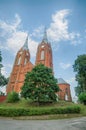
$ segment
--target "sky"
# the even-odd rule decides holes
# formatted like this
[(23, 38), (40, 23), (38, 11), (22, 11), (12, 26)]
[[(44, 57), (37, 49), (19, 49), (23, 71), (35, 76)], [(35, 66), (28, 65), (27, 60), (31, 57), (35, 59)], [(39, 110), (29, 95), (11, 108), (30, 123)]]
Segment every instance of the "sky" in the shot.
[(73, 98), (75, 96), (74, 87), (78, 86), (77, 85), (77, 82), (75, 80), (75, 74), (76, 74), (73, 70), (73, 65), (78, 55), (86, 54), (86, 15), (85, 17), (86, 11), (86, 1), (84, 0), (32, 0), (0, 0), (0, 49), (2, 53), (3, 61), (4, 62), (2, 62), (4, 66), (2, 70), (3, 76), (4, 74), (7, 78), (9, 76), (12, 70), (13, 65), (17, 51), (22, 47), (26, 38), (26, 37), (28, 33), (28, 46), (31, 56), (30, 62), (31, 61), (34, 65), (35, 61), (35, 58), (38, 44), (41, 43), (43, 36), (45, 26), (47, 29), (47, 33), (48, 41), (51, 43), (53, 52), (53, 59), (54, 73), (56, 78), (62, 78), (66, 81), (71, 85), (71, 93)]

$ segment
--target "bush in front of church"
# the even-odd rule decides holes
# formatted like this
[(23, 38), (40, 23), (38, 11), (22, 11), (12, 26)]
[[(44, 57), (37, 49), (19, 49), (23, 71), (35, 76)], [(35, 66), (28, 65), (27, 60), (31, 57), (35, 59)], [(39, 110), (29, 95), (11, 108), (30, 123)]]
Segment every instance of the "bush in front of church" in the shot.
[(17, 93), (13, 91), (14, 92), (8, 93), (7, 98), (7, 102), (10, 103), (18, 102), (20, 100), (19, 97), (18, 93)]
[(57, 84), (57, 78), (56, 80), (53, 74), (52, 69), (51, 69), (47, 67), (42, 64), (38, 64), (40, 65), (35, 66), (32, 71), (27, 73), (26, 75), (24, 84), (22, 88), (21, 95), (23, 97), (27, 99), (28, 98), (32, 100), (34, 102), (38, 102), (39, 104), (43, 103), (54, 102), (56, 101), (57, 97), (55, 93), (59, 91), (59, 88)]

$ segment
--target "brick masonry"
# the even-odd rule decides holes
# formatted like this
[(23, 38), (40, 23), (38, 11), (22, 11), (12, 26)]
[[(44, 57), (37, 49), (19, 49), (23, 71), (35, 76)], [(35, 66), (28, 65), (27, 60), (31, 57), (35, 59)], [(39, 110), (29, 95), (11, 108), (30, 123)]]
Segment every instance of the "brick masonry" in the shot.
[[(36, 55), (36, 59), (35, 64), (34, 66), (30, 61), (30, 56), (29, 49), (26, 49), (26, 45), (21, 48), (18, 52), (16, 56), (15, 61), (14, 63), (12, 72), (10, 76), (9, 82), (7, 86), (7, 93), (14, 91), (18, 92), (19, 94), (21, 91), (21, 87), (23, 86), (26, 73), (31, 71), (35, 65), (40, 64), (41, 63), (50, 68), (52, 68), (53, 71), (53, 64), (52, 53), (52, 49), (50, 43), (49, 44), (46, 38), (45, 40), (45, 36), (43, 41), (42, 39), (42, 41), (38, 46), (37, 52)], [(70, 86), (69, 84), (58, 84), (61, 91), (58, 92), (58, 95), (61, 100), (64, 100), (71, 101), (71, 97)]]
[(4, 102), (6, 100), (6, 96), (0, 96), (0, 102)]

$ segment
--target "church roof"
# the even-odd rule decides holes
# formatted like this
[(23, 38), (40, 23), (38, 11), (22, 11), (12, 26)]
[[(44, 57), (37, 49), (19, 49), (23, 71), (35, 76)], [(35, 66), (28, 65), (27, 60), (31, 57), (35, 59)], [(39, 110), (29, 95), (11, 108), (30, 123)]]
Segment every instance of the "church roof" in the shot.
[(25, 41), (25, 42), (22, 48), (24, 50), (28, 50), (28, 34)]
[(68, 84), (66, 81), (61, 78), (58, 78), (58, 84)]
[(44, 31), (43, 40), (42, 41), (46, 43), (48, 43), (47, 34), (46, 27)]

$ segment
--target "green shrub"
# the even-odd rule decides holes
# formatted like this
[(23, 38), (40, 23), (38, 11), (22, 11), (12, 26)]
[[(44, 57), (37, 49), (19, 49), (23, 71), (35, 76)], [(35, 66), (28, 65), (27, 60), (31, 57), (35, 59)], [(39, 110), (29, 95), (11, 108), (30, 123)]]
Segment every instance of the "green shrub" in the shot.
[(59, 108), (27, 108), (29, 109), (25, 108), (6, 108), (0, 107), (0, 116), (12, 117), (19, 116), (28, 116), (39, 115), (43, 115), (58, 114), (71, 114), (72, 112), (72, 114), (76, 113), (80, 113), (81, 108), (78, 106), (73, 106), (75, 107), (71, 107)]
[(85, 105), (86, 105), (86, 92), (84, 92), (80, 94), (79, 97), (79, 101)]
[(18, 93), (14, 92), (12, 92), (8, 94), (7, 97), (7, 102), (12, 103), (19, 101), (19, 97)]

